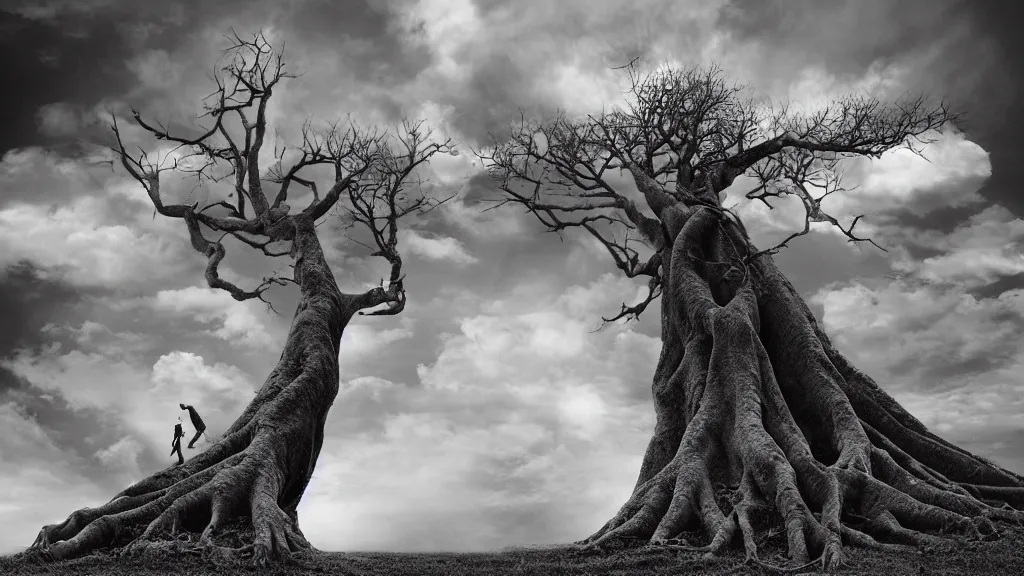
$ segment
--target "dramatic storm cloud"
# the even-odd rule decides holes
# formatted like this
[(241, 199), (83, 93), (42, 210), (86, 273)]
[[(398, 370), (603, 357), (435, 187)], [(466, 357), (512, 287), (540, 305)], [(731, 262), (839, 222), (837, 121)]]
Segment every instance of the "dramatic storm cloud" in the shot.
[[(450, 200), (399, 234), (410, 302), (400, 317), (357, 317), (342, 337), (340, 392), (328, 419), (323, 453), (298, 513), (310, 543), (324, 550), (481, 550), (519, 544), (564, 542), (587, 536), (615, 512), (633, 486), (654, 421), (649, 388), (660, 347), (657, 305), (639, 322), (598, 329), (601, 319), (643, 295), (643, 284), (620, 277), (600, 244), (568, 232), (561, 241), (514, 208), (489, 209), (498, 195), (472, 154), (522, 114), (584, 114), (621, 101), (626, 78), (618, 67), (640, 55), (642, 65), (715, 63), (759, 95), (809, 108), (854, 90), (891, 98), (919, 91), (946, 98), (969, 115), (962, 127), (933, 134), (919, 155), (902, 150), (846, 166), (847, 192), (824, 203), (843, 223), (864, 213), (859, 229), (889, 250), (853, 245), (827, 226), (797, 240), (776, 259), (822, 321), (838, 348), (936, 432), (1019, 473), (1024, 465), (1024, 201), (1019, 194), (1020, 112), (1012, 107), (1021, 77), (1011, 58), (1016, 36), (984, 2), (926, 1), (549, 1), (437, 0), (240, 2), (14, 1), (0, 7), (0, 63), (14, 86), (0, 120), (0, 380), (0, 554), (25, 547), (43, 524), (58, 522), (74, 509), (103, 503), (122, 487), (173, 462), (167, 455), (179, 401), (198, 406), (215, 440), (248, 403), (276, 361), (298, 297), (294, 287), (277, 287), (269, 298), (279, 316), (257, 301), (237, 302), (204, 282), (205, 259), (191, 249), (184, 225), (158, 216), (139, 184), (105, 162), (109, 111), (124, 115), (128, 106), (175, 128), (193, 125), (200, 99), (212, 90), (208, 77), (231, 28), (243, 34), (262, 29), (302, 75), (281, 86), (267, 112), (277, 140), (294, 143), (303, 123), (351, 117), (363, 125), (392, 125), (404, 118), (418, 119), (459, 143), (460, 155), (436, 156), (422, 182)], [(342, 289), (366, 289), (386, 277), (385, 265), (329, 216), (319, 232)], [(767, 246), (803, 225), (799, 202), (780, 202), (773, 210), (753, 202), (737, 206), (757, 244)], [(225, 278), (249, 287), (287, 262), (271, 262), (235, 242), (221, 271)], [(205, 202), (207, 193), (182, 183), (167, 191), (178, 199)], [(725, 205), (737, 204), (748, 181), (739, 178)]]

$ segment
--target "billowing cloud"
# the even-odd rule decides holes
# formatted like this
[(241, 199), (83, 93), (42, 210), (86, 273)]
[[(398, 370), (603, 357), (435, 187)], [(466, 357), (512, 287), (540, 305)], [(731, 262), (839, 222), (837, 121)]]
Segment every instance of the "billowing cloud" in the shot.
[(904, 253), (902, 258), (894, 261), (894, 268), (903, 273), (911, 273), (924, 280), (935, 282), (952, 282), (969, 287), (983, 286), (1001, 278), (1024, 273), (1024, 221), (1016, 217), (1003, 206), (993, 205), (973, 215), (949, 234), (942, 234), (933, 230), (920, 232), (906, 231), (902, 234), (910, 245), (941, 252), (917, 262)]
[(113, 444), (96, 452), (95, 456), (107, 469), (115, 472), (114, 480), (124, 485), (129, 485), (144, 476), (138, 460), (143, 447), (133, 437), (124, 437)]
[(255, 308), (266, 307), (262, 302), (252, 300), (241, 302), (235, 300), (225, 291), (192, 286), (177, 290), (162, 290), (155, 295), (152, 305), (159, 311), (190, 315), (201, 323), (212, 323), (216, 325), (209, 333), (224, 340), (242, 345), (263, 348), (271, 346), (276, 342), (268, 332)]
[[(595, 333), (600, 313), (635, 295), (635, 286), (623, 279), (609, 275), (557, 295), (541, 285), (525, 287), (510, 299), (483, 304), (484, 313), (461, 319), (456, 333), (442, 335), (442, 347), (435, 363), (418, 367), (419, 387), (368, 377), (346, 382), (328, 422), (330, 438), (310, 487), (310, 503), (301, 512), (306, 532), (326, 533), (329, 524), (335, 527), (323, 545), (348, 549), (393, 549), (396, 539), (410, 543), (405, 550), (482, 549), (576, 538), (598, 527), (628, 493), (653, 421), (645, 401), (660, 345), (657, 340), (617, 325)], [(430, 527), (439, 525), (449, 527), (442, 532)]]
[(99, 223), (106, 218), (105, 205), (98, 200), (85, 197), (68, 206), (49, 211), (46, 207), (29, 205), (11, 206), (0, 211), (0, 240), (7, 248), (3, 254), (5, 267), (21, 259), (28, 259), (48, 267), (65, 270), (72, 282), (87, 286), (128, 285), (149, 274), (157, 274), (166, 269), (161, 257), (170, 260), (177, 249), (164, 239), (147, 234), (137, 234), (125, 225)]
[(995, 298), (979, 300), (959, 289), (924, 285), (911, 286), (895, 282), (872, 288), (858, 283), (820, 292), (815, 298), (824, 306), (825, 327), (842, 349), (848, 349), (856, 363), (894, 388), (919, 388), (939, 389), (960, 385), (965, 377), (1016, 363), (1018, 350), (1017, 340), (1024, 328), (1024, 294), (1018, 290), (1007, 291)]
[(98, 452), (112, 462), (126, 462), (124, 456), (135, 449), (133, 442), (153, 451), (145, 463), (152, 467), (154, 456), (162, 460), (176, 418), (183, 414), (178, 407), (179, 402), (199, 406), (212, 438), (224, 432), (250, 400), (259, 383), (236, 367), (220, 363), (209, 364), (200, 356), (185, 352), (172, 352), (163, 355), (150, 367), (94, 352), (87, 353), (76, 350), (63, 353), (59, 346), (53, 346), (36, 355), (24, 351), (5, 363), (5, 367), (24, 379), (37, 390), (52, 394), (59, 394), (73, 410), (95, 410), (111, 419), (107, 424), (133, 435), (124, 445)]
[[(1024, 353), (1018, 345), (1024, 332), (1024, 291), (1011, 286), (983, 298), (975, 290), (1021, 272), (1024, 250), (1021, 222), (1002, 207), (994, 204), (966, 219), (950, 233), (905, 228), (897, 234), (909, 246), (927, 250), (935, 255), (916, 259), (908, 249), (899, 250), (892, 262), (899, 275), (886, 279), (864, 280), (820, 289), (812, 300), (823, 307), (824, 324), (837, 346), (927, 425), (953, 439), (988, 438), (1022, 430), (1019, 374), (1024, 368)], [(1010, 459), (1020, 454), (1021, 445), (1014, 443), (1009, 449)], [(980, 444), (986, 454), (995, 450), (994, 445)]]
[[(840, 167), (843, 190), (827, 196), (821, 203), (822, 209), (835, 217), (847, 228), (856, 216), (863, 216), (854, 232), (861, 237), (870, 237), (884, 246), (892, 241), (906, 241), (906, 233), (901, 222), (893, 220), (895, 214), (906, 212), (922, 216), (941, 208), (956, 208), (977, 206), (984, 199), (977, 193), (992, 171), (987, 152), (966, 138), (963, 133), (950, 130), (924, 135), (925, 143), (915, 143), (916, 152), (902, 148), (889, 151), (877, 159), (857, 158), (844, 161)], [(792, 195), (779, 199), (769, 199), (772, 209), (759, 201), (745, 200), (741, 194), (755, 187), (753, 178), (739, 178), (728, 191), (725, 206), (736, 205), (756, 243), (759, 236), (796, 232), (803, 228), (805, 210), (800, 198)], [(812, 232), (819, 233), (843, 234), (830, 223), (811, 222)], [(826, 191), (811, 187), (811, 193), (819, 197)]]
[(402, 230), (399, 236), (401, 244), (411, 253), (427, 259), (436, 261), (447, 260), (459, 266), (464, 266), (476, 262), (475, 258), (467, 252), (463, 244), (455, 238), (443, 236), (426, 236), (414, 230)]
[(135, 183), (136, 202), (111, 202), (113, 198), (123, 199), (126, 195), (124, 178), (110, 178), (98, 164), (104, 157), (98, 154), (81, 158), (70, 158), (34, 147), (7, 153), (0, 162), (0, 190), (4, 190), (0, 207), (0, 266), (6, 267), (20, 260), (29, 260), (76, 285), (87, 287), (115, 286), (133, 288), (163, 277), (171, 277), (187, 269), (180, 256), (187, 246), (184, 227), (169, 227), (164, 218), (145, 226), (140, 225), (144, 195)]
[(392, 343), (413, 337), (413, 322), (404, 316), (400, 321), (400, 326), (396, 328), (385, 329), (363, 323), (349, 325), (343, 334), (339, 361), (346, 371), (351, 370), (353, 366), (372, 366), (375, 360), (379, 360), (378, 355), (382, 353), (386, 355), (388, 346)]

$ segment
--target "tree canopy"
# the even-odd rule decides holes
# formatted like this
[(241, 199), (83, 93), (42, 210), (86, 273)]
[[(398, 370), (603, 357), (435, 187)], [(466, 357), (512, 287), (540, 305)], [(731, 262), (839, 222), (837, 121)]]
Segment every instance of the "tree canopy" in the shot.
[[(663, 67), (648, 73), (638, 72), (635, 60), (625, 67), (630, 82), (624, 106), (574, 119), (561, 113), (547, 122), (522, 116), (505, 139), (478, 153), (503, 192), (502, 203), (520, 204), (552, 232), (581, 227), (606, 248), (616, 266), (629, 277), (650, 276), (648, 297), (606, 321), (639, 316), (660, 293), (664, 280), (658, 252), (666, 243), (665, 226), (678, 226), (675, 206), (706, 205), (722, 211), (740, 223), (731, 210), (722, 207), (718, 196), (744, 174), (756, 180), (755, 187), (735, 194), (771, 206), (774, 198), (798, 196), (805, 210), (804, 227), (774, 246), (745, 254), (736, 262), (727, 264), (727, 270), (742, 273), (748, 263), (762, 255), (775, 253), (796, 237), (809, 233), (812, 221), (834, 224), (852, 242), (872, 242), (853, 233), (861, 214), (845, 225), (821, 208), (823, 198), (842, 191), (842, 160), (857, 156), (876, 157), (901, 145), (915, 150), (929, 139), (929, 134), (961, 118), (945, 102), (931, 103), (923, 95), (888, 103), (867, 95), (850, 95), (809, 111), (761, 102), (749, 95), (746, 87), (731, 83), (718, 66), (681, 68)], [(617, 170), (630, 173), (643, 201), (611, 180)], [(642, 261), (638, 242), (654, 250), (654, 255)]]
[[(369, 314), (394, 316), (404, 308), (406, 298), (402, 278), (402, 260), (397, 248), (399, 220), (412, 214), (424, 214), (445, 201), (424, 193), (413, 174), (436, 153), (452, 153), (456, 149), (450, 137), (437, 142), (422, 122), (403, 121), (397, 131), (364, 128), (353, 122), (330, 122), (316, 128), (308, 119), (301, 127), (301, 143), (296, 146), (274, 144), (272, 165), (265, 167), (260, 164), (261, 152), (267, 144), (267, 105), (280, 81), (297, 76), (286, 68), (283, 48), (277, 51), (260, 32), (247, 40), (233, 33), (225, 61), (219, 64), (213, 77), (217, 88), (203, 102), (205, 124), (188, 136), (174, 133), (166, 126), (145, 120), (137, 110), (131, 110), (134, 121), (154, 138), (177, 145), (160, 159), (152, 159), (144, 149), (134, 153), (125, 147), (115, 115), (111, 128), (116, 138), (115, 154), (124, 169), (144, 187), (159, 215), (184, 220), (194, 249), (209, 258), (205, 277), (211, 288), (228, 291), (235, 300), (261, 299), (268, 288), (290, 281), (273, 275), (252, 290), (244, 289), (219, 277), (219, 266), (226, 254), (222, 238), (230, 236), (270, 257), (294, 255), (292, 250), (280, 246), (294, 240), (296, 217), (315, 223), (333, 210), (347, 225), (369, 239), (365, 242), (352, 238), (390, 264), (388, 283), (364, 295), (367, 306), (388, 305)], [(166, 204), (162, 194), (160, 177), (165, 171), (195, 177), (197, 187), (228, 183), (218, 188), (221, 199), (205, 204)], [(328, 186), (320, 188), (311, 172), (319, 167), (333, 173)], [(308, 204), (295, 215), (289, 202), (301, 198), (294, 187), (307, 190)], [(272, 201), (266, 186), (276, 186)], [(216, 240), (207, 235), (220, 233)]]

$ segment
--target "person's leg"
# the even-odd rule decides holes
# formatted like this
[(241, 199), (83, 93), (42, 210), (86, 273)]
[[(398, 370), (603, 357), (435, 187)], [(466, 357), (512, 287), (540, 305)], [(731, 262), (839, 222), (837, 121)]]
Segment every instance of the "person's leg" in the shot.
[(187, 447), (190, 449), (194, 449), (194, 444), (199, 440), (202, 435), (204, 431), (199, 429), (189, 443)]
[(178, 463), (176, 464), (180, 465), (183, 464), (185, 460), (184, 460), (181, 448), (180, 442), (179, 442), (175, 445), (175, 449), (172, 453), (176, 452), (178, 456)]

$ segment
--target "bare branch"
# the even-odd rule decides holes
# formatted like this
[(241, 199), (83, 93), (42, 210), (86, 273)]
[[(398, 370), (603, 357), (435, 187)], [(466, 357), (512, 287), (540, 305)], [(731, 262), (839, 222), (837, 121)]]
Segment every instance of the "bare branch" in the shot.
[[(453, 154), (455, 149), (450, 138), (434, 142), (430, 130), (424, 128), (423, 123), (404, 120), (395, 134), (384, 134), (372, 139), (372, 161), (361, 174), (359, 185), (335, 186), (316, 207), (330, 201), (335, 189), (347, 192), (346, 228), (368, 231), (374, 247), (371, 255), (384, 258), (390, 265), (390, 273), (386, 287), (383, 278), (380, 286), (363, 294), (358, 304), (359, 308), (370, 308), (387, 303), (387, 308), (365, 313), (369, 315), (395, 315), (404, 309), (406, 298), (403, 281), (402, 259), (398, 250), (398, 221), (410, 215), (423, 215), (455, 196), (439, 199), (425, 192), (422, 180), (415, 176), (417, 169), (437, 153)], [(365, 246), (369, 244), (356, 241)]]
[(752, 167), (787, 148), (795, 148), (811, 152), (878, 157), (886, 151), (902, 146), (915, 150), (914, 142), (926, 142), (925, 134), (957, 121), (962, 115), (952, 112), (945, 101), (932, 105), (922, 96), (886, 105), (874, 98), (862, 96), (848, 96), (817, 112), (800, 115), (779, 114), (771, 121), (772, 129), (778, 134), (752, 147), (737, 153), (724, 160), (713, 175), (712, 184), (716, 192), (725, 189), (739, 176)]
[[(769, 248), (752, 253), (745, 257), (746, 264), (762, 255), (772, 255), (788, 245), (791, 240), (809, 233), (812, 222), (826, 222), (836, 227), (847, 237), (849, 242), (868, 242), (883, 251), (887, 251), (872, 240), (855, 236), (852, 231), (863, 215), (856, 216), (849, 226), (844, 228), (836, 218), (822, 210), (821, 203), (825, 198), (837, 192), (844, 192), (850, 190), (841, 185), (842, 174), (837, 170), (837, 161), (835, 157), (823, 159), (820, 155), (802, 148), (794, 148), (782, 152), (771, 160), (770, 166), (756, 172), (762, 177), (762, 184), (747, 194), (747, 198), (760, 199), (767, 204), (766, 198), (793, 195), (799, 197), (804, 207), (804, 225), (802, 230), (792, 233), (781, 242)], [(808, 186), (824, 189), (824, 193), (815, 198)], [(777, 183), (784, 181), (789, 185), (782, 187)]]
[[(373, 315), (399, 314), (406, 300), (398, 248), (398, 220), (413, 214), (423, 215), (446, 201), (425, 193), (416, 170), (438, 152), (456, 154), (452, 140), (434, 141), (423, 124), (404, 121), (397, 134), (363, 129), (351, 121), (314, 128), (308, 120), (301, 127), (302, 144), (292, 147), (274, 142), (274, 163), (263, 174), (258, 160), (266, 139), (268, 103), (279, 81), (296, 76), (286, 71), (282, 50), (274, 50), (261, 32), (244, 39), (232, 31), (224, 58), (212, 77), (217, 88), (204, 100), (204, 115), (211, 122), (196, 135), (179, 135), (161, 124), (144, 120), (136, 110), (131, 113), (138, 126), (157, 139), (177, 144), (161, 161), (150, 158), (142, 148), (136, 155), (127, 150), (115, 115), (111, 127), (117, 144), (113, 149), (124, 169), (145, 188), (154, 206), (154, 214), (185, 220), (193, 248), (207, 256), (206, 281), (212, 288), (225, 290), (237, 300), (261, 299), (268, 288), (288, 282), (284, 277), (267, 277), (253, 290), (245, 290), (221, 278), (218, 269), (226, 254), (222, 240), (229, 235), (270, 257), (293, 255), (298, 228), (315, 227), (316, 221), (343, 202), (350, 224), (369, 231), (372, 241), (363, 244), (392, 264), (388, 282), (363, 294), (350, 296), (357, 310), (387, 304), (387, 308), (369, 313)], [(196, 177), (196, 187), (234, 177), (229, 199), (237, 195), (235, 203), (216, 198), (200, 209), (198, 203), (178, 204), (164, 202), (160, 174), (171, 171)], [(293, 183), (312, 191), (312, 200), (302, 212), (291, 216), (288, 201)], [(334, 180), (324, 195), (306, 170), (318, 166), (333, 166)], [(262, 179), (280, 185), (272, 203), (264, 195)], [(204, 228), (222, 235), (215, 241), (206, 238)], [(287, 243), (286, 247), (272, 248), (279, 243)], [(247, 216), (247, 205), (254, 214)]]
[[(640, 265), (636, 252), (628, 246), (629, 234), (635, 234), (657, 252), (669, 248), (682, 225), (680, 215), (697, 205), (715, 210), (722, 225), (729, 220), (747, 237), (739, 218), (720, 204), (719, 193), (748, 171), (758, 178), (759, 185), (744, 195), (772, 207), (771, 198), (798, 195), (805, 207), (805, 227), (779, 244), (755, 254), (749, 246), (736, 247), (743, 260), (728, 265), (744, 274), (746, 265), (753, 257), (774, 253), (794, 238), (809, 232), (811, 221), (834, 224), (851, 242), (872, 242), (853, 233), (860, 215), (847, 226), (821, 208), (821, 199), (844, 189), (838, 181), (838, 162), (849, 156), (876, 156), (902, 145), (917, 153), (930, 132), (960, 118), (944, 104), (931, 105), (923, 98), (904, 99), (889, 106), (866, 96), (849, 96), (813, 113), (795, 113), (787, 106), (771, 108), (743, 95), (745, 88), (729, 83), (718, 67), (677, 69), (663, 68), (647, 74), (638, 73), (636, 58), (623, 67), (631, 83), (625, 106), (576, 120), (561, 114), (542, 122), (522, 117), (512, 126), (508, 138), (478, 153), (503, 196), (496, 206), (519, 204), (552, 232), (581, 227), (605, 246), (618, 268), (631, 277)], [(608, 170), (629, 171), (650, 213), (608, 182)], [(627, 310), (621, 317), (636, 316)]]
[(639, 317), (654, 300), (661, 296), (662, 292), (662, 281), (661, 277), (652, 277), (648, 284), (648, 294), (643, 300), (633, 305), (622, 304), (620, 312), (616, 315), (610, 318), (602, 317), (602, 325), (598, 330), (609, 324), (624, 318), (628, 321), (631, 320), (639, 320)]

